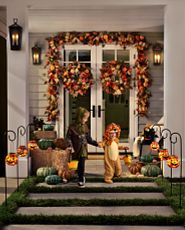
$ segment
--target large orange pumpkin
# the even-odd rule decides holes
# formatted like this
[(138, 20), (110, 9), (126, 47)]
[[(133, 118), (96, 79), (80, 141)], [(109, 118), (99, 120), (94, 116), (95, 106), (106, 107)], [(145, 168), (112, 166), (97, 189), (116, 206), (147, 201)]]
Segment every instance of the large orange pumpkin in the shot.
[(172, 155), (168, 157), (167, 161), (167, 165), (171, 168), (175, 168), (179, 167), (180, 163), (179, 158), (178, 160), (178, 156), (174, 155)]
[(16, 153), (8, 153), (5, 159), (6, 164), (12, 166), (13, 166), (17, 165), (18, 161), (18, 158)]
[(22, 145), (18, 147), (17, 150), (17, 154), (22, 157), (26, 156), (28, 153), (28, 148), (27, 150), (26, 146)]

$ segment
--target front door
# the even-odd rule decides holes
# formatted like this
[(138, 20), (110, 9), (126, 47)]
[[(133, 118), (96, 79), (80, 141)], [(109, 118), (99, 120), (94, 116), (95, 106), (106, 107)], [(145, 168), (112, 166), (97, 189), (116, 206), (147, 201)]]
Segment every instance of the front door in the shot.
[[(92, 47), (84, 45), (66, 45), (64, 50), (62, 52), (64, 63), (62, 64), (66, 65), (71, 62), (76, 61), (84, 63), (90, 67), (92, 71), (94, 80), (94, 84), (85, 96), (79, 96), (75, 98), (71, 96), (68, 92), (61, 89), (63, 93), (63, 105), (61, 109), (63, 112), (61, 113), (64, 118), (62, 123), (64, 128), (64, 135), (66, 134), (69, 124), (74, 122), (75, 118), (76, 109), (80, 106), (84, 107), (90, 111), (91, 115), (89, 121), (89, 126), (91, 133), (92, 138), (98, 141), (102, 140), (105, 128), (109, 123), (113, 122), (119, 124), (121, 128), (121, 133), (120, 142), (129, 147), (131, 151), (134, 138), (137, 133), (137, 120), (134, 114), (136, 101), (135, 100), (135, 91), (131, 90), (123, 94), (118, 96), (114, 96), (110, 94), (106, 94), (102, 89), (102, 86), (100, 80), (100, 69), (104, 63), (108, 61), (115, 60), (121, 60), (133, 66), (135, 61), (133, 60), (136, 56), (136, 49), (124, 49), (116, 45), (111, 45)], [(102, 149), (89, 146), (89, 152), (102, 152)]]

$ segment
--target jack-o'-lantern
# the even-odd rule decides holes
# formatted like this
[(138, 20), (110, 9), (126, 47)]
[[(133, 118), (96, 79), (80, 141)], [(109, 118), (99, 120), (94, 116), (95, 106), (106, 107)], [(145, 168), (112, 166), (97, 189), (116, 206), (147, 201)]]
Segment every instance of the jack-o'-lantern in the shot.
[(126, 165), (130, 165), (132, 161), (132, 156), (130, 155), (124, 155), (122, 158), (125, 164)]
[(160, 159), (161, 160), (167, 160), (169, 156), (169, 154), (168, 149), (160, 149), (159, 152), (158, 156)]
[(160, 147), (158, 143), (159, 142), (153, 141), (150, 145), (151, 150), (156, 151), (158, 151)]
[(38, 146), (36, 141), (34, 140), (30, 140), (28, 143), (28, 148), (29, 150), (33, 150), (38, 149)]
[(17, 165), (18, 161), (18, 158), (16, 153), (8, 153), (5, 159), (6, 164), (12, 166), (13, 166)]
[(178, 156), (174, 155), (172, 155), (168, 157), (167, 161), (167, 165), (171, 168), (175, 168), (179, 167), (180, 163), (179, 158), (178, 160)]
[(17, 154), (22, 157), (25, 157), (28, 153), (28, 148), (27, 150), (26, 146), (22, 145), (18, 147), (17, 150)]

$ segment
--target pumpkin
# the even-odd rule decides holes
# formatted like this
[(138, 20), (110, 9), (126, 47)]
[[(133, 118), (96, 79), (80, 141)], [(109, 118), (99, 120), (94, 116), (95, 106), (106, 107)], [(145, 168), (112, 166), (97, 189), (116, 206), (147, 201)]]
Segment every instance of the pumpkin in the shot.
[(141, 174), (143, 174), (145, 176), (152, 177), (156, 177), (162, 173), (160, 168), (156, 165), (150, 164), (148, 164), (144, 166), (141, 168)]
[(22, 145), (18, 147), (17, 150), (17, 154), (22, 157), (25, 157), (28, 153), (28, 148), (27, 150), (26, 146)]
[(175, 168), (179, 167), (180, 163), (179, 158), (178, 160), (178, 156), (174, 155), (172, 155), (168, 157), (167, 161), (167, 165), (171, 168)]
[(129, 171), (133, 174), (141, 173), (140, 172), (141, 168), (141, 165), (137, 163), (134, 163), (129, 166), (128, 167)]
[(43, 127), (44, 131), (53, 131), (54, 129), (54, 125), (50, 124), (44, 124)]
[(34, 140), (30, 140), (28, 143), (28, 148), (29, 150), (33, 150), (38, 149), (38, 146), (36, 141)]
[(130, 155), (124, 155), (122, 158), (125, 164), (126, 165), (130, 165), (132, 161), (132, 156)]
[(72, 161), (68, 163), (68, 166), (69, 170), (77, 170), (78, 165), (78, 161), (76, 160), (72, 160)]
[(153, 161), (154, 157), (150, 154), (147, 154), (142, 156), (141, 155), (140, 160), (143, 162), (149, 163)]
[(45, 182), (50, 185), (55, 185), (61, 183), (61, 177), (57, 175), (49, 175), (45, 178)]
[(48, 148), (52, 148), (53, 144), (53, 140), (45, 139), (41, 139), (38, 141), (38, 145), (41, 150), (47, 150)]
[(167, 149), (160, 149), (158, 156), (159, 156), (160, 160), (165, 160), (169, 157), (169, 153)]
[(158, 142), (154, 141), (150, 144), (150, 146), (151, 150), (156, 151), (158, 151), (160, 147)]
[(17, 165), (18, 161), (18, 158), (16, 153), (8, 153), (5, 159), (6, 164), (12, 166), (13, 166)]
[(36, 175), (41, 177), (45, 177), (49, 175), (53, 175), (57, 173), (56, 169), (53, 167), (41, 167), (37, 169), (36, 174)]

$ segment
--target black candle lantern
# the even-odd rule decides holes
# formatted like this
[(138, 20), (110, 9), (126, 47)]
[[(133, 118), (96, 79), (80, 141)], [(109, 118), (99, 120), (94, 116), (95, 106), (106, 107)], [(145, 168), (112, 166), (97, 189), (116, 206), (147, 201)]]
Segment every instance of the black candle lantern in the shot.
[(156, 43), (153, 47), (153, 64), (156, 65), (160, 65), (162, 62), (162, 46), (160, 44)]
[(18, 20), (17, 18), (14, 18), (13, 21), (15, 23), (10, 26), (9, 27), (10, 43), (11, 50), (21, 50), (22, 40), (22, 28), (21, 26), (17, 24)]
[(36, 46), (32, 47), (32, 61), (34, 65), (38, 65), (41, 64), (41, 49), (42, 48), (38, 47), (38, 45), (34, 45)]

